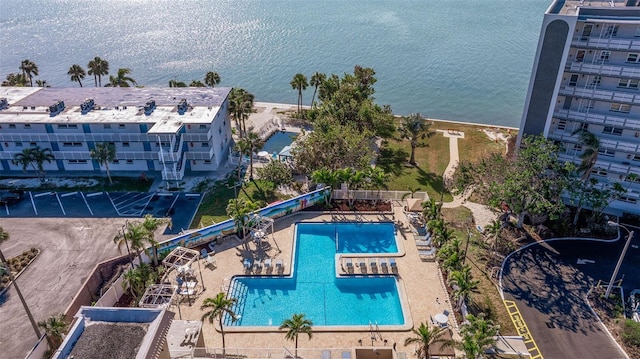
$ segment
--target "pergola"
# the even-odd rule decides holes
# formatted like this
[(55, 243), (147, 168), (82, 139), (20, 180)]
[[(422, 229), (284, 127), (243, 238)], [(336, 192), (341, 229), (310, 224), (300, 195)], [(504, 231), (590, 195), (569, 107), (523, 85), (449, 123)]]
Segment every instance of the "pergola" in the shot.
[[(187, 296), (191, 306), (191, 295), (195, 295), (196, 291), (197, 280), (192, 274), (191, 266), (195, 261), (198, 265), (198, 271), (200, 275), (200, 282), (202, 285), (202, 291), (205, 291), (204, 282), (200, 266), (199, 257), (199, 252), (194, 250), (179, 246), (178, 246), (169, 253), (162, 262), (167, 270), (167, 274), (173, 269), (176, 271), (177, 293), (183, 296)], [(182, 284), (186, 284), (186, 289), (182, 288)], [(190, 276), (195, 279), (189, 280)]]
[[(268, 217), (262, 216), (257, 213), (252, 213), (248, 215), (248, 220), (244, 228), (245, 231), (248, 230), (254, 240), (255, 239), (258, 243), (269, 236), (269, 234), (273, 234), (274, 219)], [(277, 243), (273, 237), (274, 243), (279, 252), (280, 251), (279, 247)]]

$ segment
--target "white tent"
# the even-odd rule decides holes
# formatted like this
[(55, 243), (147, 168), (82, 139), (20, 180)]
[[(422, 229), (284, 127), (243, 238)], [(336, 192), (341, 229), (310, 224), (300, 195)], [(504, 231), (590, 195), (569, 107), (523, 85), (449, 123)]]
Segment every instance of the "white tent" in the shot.
[(422, 210), (422, 199), (414, 198), (408, 198), (406, 199), (407, 203), (407, 211), (416, 212), (421, 212)]

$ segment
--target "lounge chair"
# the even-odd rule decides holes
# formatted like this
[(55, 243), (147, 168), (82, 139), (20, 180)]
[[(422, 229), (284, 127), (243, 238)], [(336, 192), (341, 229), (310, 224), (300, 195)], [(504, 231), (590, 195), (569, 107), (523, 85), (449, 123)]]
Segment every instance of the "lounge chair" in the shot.
[(331, 351), (329, 350), (323, 350), (322, 353), (322, 359), (331, 359)]
[(414, 239), (417, 240), (430, 240), (432, 236), (431, 232), (426, 232), (426, 234), (424, 235), (414, 235)]
[(276, 268), (278, 273), (281, 274), (284, 272), (284, 264), (282, 259), (277, 259), (275, 264), (275, 268)]
[(413, 232), (418, 235), (420, 236), (424, 236), (428, 233), (425, 227), (421, 226), (419, 227), (414, 227)]
[(364, 258), (360, 258), (359, 260), (358, 258), (358, 266), (359, 266), (362, 273), (366, 273), (367, 271), (367, 267), (366, 262)]
[(213, 255), (208, 254), (207, 258), (206, 256), (207, 265), (211, 265), (212, 267), (216, 267), (216, 260), (213, 256)]
[(372, 273), (376, 273), (378, 271), (377, 264), (377, 260), (374, 258), (370, 258), (369, 261), (370, 266)]
[(395, 258), (389, 258), (389, 263), (390, 267), (393, 271), (397, 271), (397, 267), (396, 260)]
[(354, 273), (354, 269), (352, 259), (350, 258), (345, 258), (345, 264), (347, 273)]
[(420, 240), (416, 240), (416, 245), (418, 249), (428, 249), (430, 248), (432, 243), (431, 243), (430, 239), (429, 241)]
[(208, 257), (208, 253), (206, 249), (204, 248), (200, 250), (200, 255), (202, 259), (204, 259)]
[(247, 258), (245, 258), (243, 262), (243, 267), (244, 265), (245, 270), (250, 270), (252, 266), (252, 262), (251, 259)]
[(260, 273), (262, 269), (262, 264), (260, 260), (258, 259), (256, 260), (255, 260), (253, 265), (253, 269), (256, 273)]
[(436, 249), (434, 248), (432, 248), (428, 250), (419, 250), (418, 253), (420, 257), (421, 260), (426, 261), (431, 261), (435, 260)]
[(271, 258), (266, 258), (263, 262), (265, 269), (268, 271), (272, 270), (272, 262)]
[(386, 259), (382, 258), (380, 260), (380, 265), (381, 271), (388, 273), (389, 271), (389, 270)]

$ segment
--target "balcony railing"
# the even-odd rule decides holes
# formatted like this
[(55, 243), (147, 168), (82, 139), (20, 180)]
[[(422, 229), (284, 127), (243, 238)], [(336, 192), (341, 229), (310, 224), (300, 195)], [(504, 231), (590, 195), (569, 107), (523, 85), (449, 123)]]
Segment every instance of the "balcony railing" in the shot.
[(585, 39), (581, 37), (577, 37), (572, 39), (572, 46), (578, 46), (582, 47), (603, 49), (622, 50), (636, 50), (640, 51), (640, 40), (623, 39), (615, 38), (605, 38), (589, 37)]
[(561, 95), (565, 95), (606, 101), (622, 103), (636, 104), (640, 104), (640, 95), (618, 91), (605, 90), (601, 89), (586, 88), (579, 86), (574, 87), (566, 86), (561, 88), (559, 92)]
[(610, 115), (606, 115), (591, 111), (587, 113), (574, 110), (556, 109), (554, 112), (554, 117), (564, 119), (592, 124), (609, 125), (640, 131), (640, 120)]
[(613, 77), (636, 78), (640, 78), (640, 67), (632, 66), (613, 65), (605, 64), (595, 64), (588, 62), (576, 62), (574, 61), (566, 66), (567, 71), (576, 73), (599, 74)]

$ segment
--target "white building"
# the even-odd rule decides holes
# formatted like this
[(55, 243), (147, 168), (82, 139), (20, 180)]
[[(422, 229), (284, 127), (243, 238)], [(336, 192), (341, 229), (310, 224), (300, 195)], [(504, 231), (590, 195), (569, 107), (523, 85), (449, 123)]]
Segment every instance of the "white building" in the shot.
[(618, 182), (628, 189), (626, 194), (611, 204), (607, 211), (619, 215), (626, 213), (640, 215), (640, 181), (628, 178), (630, 174), (640, 174), (640, 0), (590, 1), (555, 0), (545, 13), (519, 134), (543, 134), (547, 137), (561, 142), (564, 147), (563, 160), (579, 163), (584, 149), (580, 144), (576, 130), (585, 129), (597, 136), (600, 141), (599, 156), (592, 176), (602, 183)]
[(232, 141), (228, 107), (229, 88), (34, 88), (0, 87), (0, 169), (4, 171), (22, 171), (21, 167), (12, 163), (15, 154), (26, 148), (38, 146), (51, 149), (56, 161), (44, 164), (45, 171), (87, 171), (100, 172), (104, 170), (98, 162), (91, 159), (89, 152), (98, 143), (110, 143), (115, 145), (117, 158), (108, 166), (111, 171), (131, 174), (160, 172), (163, 180), (180, 180), (186, 172), (203, 171), (215, 171), (226, 160)]

